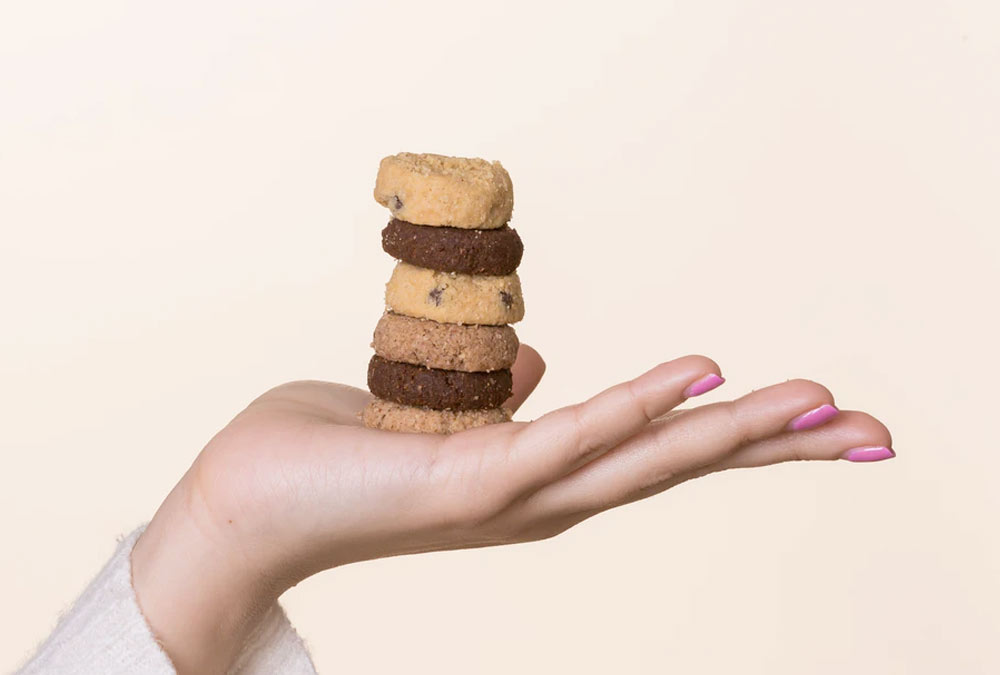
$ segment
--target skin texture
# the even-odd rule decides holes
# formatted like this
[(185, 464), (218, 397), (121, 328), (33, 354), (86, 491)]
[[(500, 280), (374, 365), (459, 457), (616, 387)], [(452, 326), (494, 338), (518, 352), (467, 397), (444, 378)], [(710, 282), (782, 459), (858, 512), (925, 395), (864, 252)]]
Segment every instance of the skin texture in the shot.
[[(841, 411), (814, 428), (789, 430), (791, 420), (834, 400), (827, 388), (808, 380), (793, 380), (757, 390), (732, 401), (676, 410), (694, 382), (721, 384), (718, 365), (706, 357), (690, 356), (668, 362), (579, 404), (553, 411), (535, 421), (499, 424), (445, 436), (385, 432), (362, 428), (357, 414), (371, 398), (367, 392), (344, 385), (312, 381), (284, 384), (258, 398), (212, 439), (162, 505), (133, 551), (133, 581), (142, 611), (180, 673), (224, 673), (248, 635), (281, 592), (323, 569), (385, 556), (532, 541), (554, 536), (601, 511), (654, 495), (687, 480), (718, 471), (798, 460), (834, 460), (861, 446), (892, 446), (888, 430), (866, 413)], [(537, 385), (545, 366), (535, 351), (523, 345), (513, 369), (514, 394), (506, 405), (516, 409)]]

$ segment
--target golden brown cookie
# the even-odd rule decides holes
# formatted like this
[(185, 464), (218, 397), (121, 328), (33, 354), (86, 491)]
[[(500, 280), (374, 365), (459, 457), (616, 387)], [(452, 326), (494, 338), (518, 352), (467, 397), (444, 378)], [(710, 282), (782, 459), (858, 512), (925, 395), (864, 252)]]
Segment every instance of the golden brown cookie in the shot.
[(399, 262), (386, 286), (386, 306), (389, 311), (417, 318), (424, 318), (446, 323), (496, 325), (515, 323), (523, 318), (524, 306), (519, 279), (516, 273), (503, 276), (477, 276), (439, 272)]
[(378, 203), (389, 208), (395, 218), (417, 225), (444, 226), (472, 229), (491, 229), (501, 227), (510, 220), (513, 206), (513, 190), (509, 175), (499, 162), (490, 162), (477, 158), (462, 158), (431, 154), (404, 153), (382, 158), (373, 195)]

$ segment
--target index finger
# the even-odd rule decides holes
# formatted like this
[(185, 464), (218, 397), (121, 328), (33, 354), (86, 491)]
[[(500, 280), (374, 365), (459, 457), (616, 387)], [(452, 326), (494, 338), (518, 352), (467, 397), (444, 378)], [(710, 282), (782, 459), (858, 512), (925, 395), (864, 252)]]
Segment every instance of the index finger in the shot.
[(724, 382), (716, 363), (704, 356), (687, 356), (659, 365), (635, 379), (614, 386), (584, 402), (556, 410), (521, 428), (515, 435), (511, 452), (512, 465), (523, 471), (528, 483), (540, 485), (552, 481), (603, 454), (644, 429), (651, 421), (692, 397), (708, 392)]

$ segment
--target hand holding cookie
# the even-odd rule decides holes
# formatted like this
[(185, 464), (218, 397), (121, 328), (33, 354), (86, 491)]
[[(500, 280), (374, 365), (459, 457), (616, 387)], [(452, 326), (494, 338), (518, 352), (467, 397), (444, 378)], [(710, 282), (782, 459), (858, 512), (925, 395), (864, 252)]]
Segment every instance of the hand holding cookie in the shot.
[[(706, 357), (690, 356), (663, 364), (578, 404), (559, 409), (529, 423), (494, 424), (450, 435), (389, 432), (362, 427), (358, 413), (374, 400), (367, 392), (340, 384), (307, 381), (283, 385), (258, 398), (211, 441), (156, 514), (133, 552), (133, 580), (143, 612), (181, 673), (223, 672), (282, 591), (320, 570), (377, 557), (536, 540), (552, 536), (604, 510), (653, 495), (689, 479), (731, 468), (761, 466), (795, 459), (871, 461), (893, 457), (889, 432), (866, 413), (836, 410), (830, 391), (811, 381), (795, 380), (760, 389), (735, 400), (678, 411), (675, 407), (724, 383), (717, 365)], [(534, 350), (522, 345), (511, 369), (513, 394), (503, 407), (515, 411), (540, 380), (545, 365)]]
[(511, 325), (525, 313), (516, 270), (523, 250), (518, 234), (507, 226), (513, 203), (510, 179), (499, 163), (403, 153), (382, 161), (374, 196), (397, 217), (383, 230), (383, 248), (400, 260), (386, 288), (387, 310), (375, 329), (367, 392), (346, 385), (309, 381), (283, 385), (261, 396), (214, 437), (165, 501), (133, 550), (133, 582), (145, 617), (181, 673), (223, 672), (284, 590), (320, 570), (379, 557), (538, 540), (552, 536), (606, 509), (654, 495), (682, 482), (717, 471), (804, 459), (867, 462), (894, 457), (888, 430), (869, 414), (838, 411), (828, 390), (812, 381), (795, 380), (760, 389), (732, 401), (677, 411), (679, 405), (724, 383), (718, 366), (706, 357), (690, 356), (667, 362), (579, 403), (549, 413), (530, 423), (508, 421), (539, 382), (545, 365), (535, 350), (520, 344)]

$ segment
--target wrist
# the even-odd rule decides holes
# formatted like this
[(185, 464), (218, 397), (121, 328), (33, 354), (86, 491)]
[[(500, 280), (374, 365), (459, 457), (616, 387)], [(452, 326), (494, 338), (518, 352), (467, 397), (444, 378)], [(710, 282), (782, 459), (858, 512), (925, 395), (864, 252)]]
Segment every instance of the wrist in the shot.
[(154, 635), (181, 674), (225, 672), (255, 628), (282, 591), (274, 588), (259, 574), (247, 565), (240, 552), (233, 544), (210, 529), (198, 516), (186, 483), (183, 479), (169, 495), (135, 545), (131, 555), (132, 580), (139, 606)]

